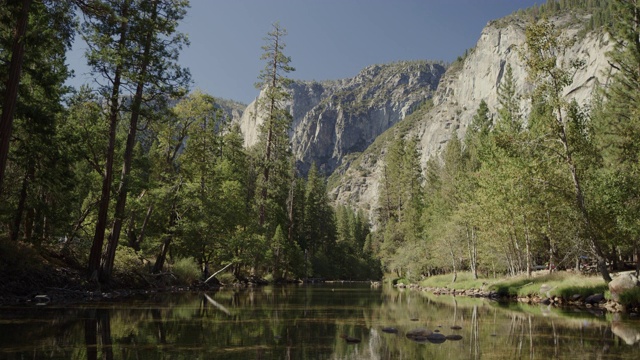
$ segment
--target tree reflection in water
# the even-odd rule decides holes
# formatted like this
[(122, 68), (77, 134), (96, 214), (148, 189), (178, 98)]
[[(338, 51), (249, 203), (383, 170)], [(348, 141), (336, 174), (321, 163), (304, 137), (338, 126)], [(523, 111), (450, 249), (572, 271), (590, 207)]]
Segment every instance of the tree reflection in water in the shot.
[[(102, 355), (102, 359), (109, 360), (113, 360), (113, 352), (111, 336), (110, 318), (109, 309), (89, 309), (86, 311), (85, 324), (85, 334), (86, 354), (88, 360), (98, 360), (98, 350), (101, 350)], [(98, 344), (98, 338), (100, 341)]]
[[(158, 294), (146, 299), (132, 299), (122, 302), (60, 307), (53, 306), (0, 309), (0, 358), (10, 360), (27, 358), (50, 359), (172, 359), (215, 358), (234, 359), (261, 358), (294, 359), (410, 359), (426, 358), (438, 360), (497, 358), (640, 358), (640, 323), (638, 319), (517, 304), (503, 305), (481, 299), (458, 297), (434, 296), (420, 292), (344, 284), (272, 287), (201, 293)], [(411, 341), (404, 335), (420, 327), (449, 337), (445, 342)], [(361, 343), (351, 344), (340, 338), (342, 334), (361, 339)], [(383, 328), (393, 328), (395, 332), (384, 332)]]

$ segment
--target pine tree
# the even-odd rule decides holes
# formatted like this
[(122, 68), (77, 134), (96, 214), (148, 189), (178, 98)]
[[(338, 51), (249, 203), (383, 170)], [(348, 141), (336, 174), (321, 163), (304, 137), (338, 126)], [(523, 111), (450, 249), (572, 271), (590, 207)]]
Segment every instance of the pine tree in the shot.
[[(20, 44), (13, 44), (17, 30), (4, 32), (0, 44), (0, 52), (6, 63), (19, 61), (23, 71), (17, 74), (22, 87), (11, 90), (12, 84), (5, 84), (2, 113), (3, 118), (0, 127), (0, 152), (5, 161), (0, 170), (0, 223), (11, 224), (7, 226), (11, 238), (16, 240), (20, 237), (39, 243), (53, 232), (65, 232), (71, 205), (69, 193), (73, 182), (68, 173), (69, 159), (58, 139), (58, 121), (66, 115), (62, 100), (69, 90), (64, 83), (70, 74), (64, 62), (65, 52), (69, 49), (72, 36), (72, 20), (70, 3), (49, 3), (35, 2), (29, 7), (28, 24), (20, 38)], [(0, 10), (3, 24), (10, 26), (16, 21), (12, 17), (21, 17), (16, 12), (24, 11), (23, 2), (10, 2), (7, 7)], [(15, 67), (11, 65), (0, 69), (0, 78), (13, 82)], [(16, 51), (25, 53), (22, 59), (16, 60)], [(15, 49), (26, 45), (23, 49)]]
[(122, 171), (118, 189), (113, 224), (101, 268), (100, 275), (102, 281), (108, 282), (112, 274), (116, 250), (122, 226), (126, 216), (125, 209), (129, 187), (133, 156), (139, 122), (142, 111), (151, 112), (160, 107), (166, 99), (181, 95), (189, 81), (188, 71), (181, 68), (177, 63), (179, 51), (187, 42), (183, 34), (177, 32), (178, 23), (186, 14), (187, 1), (159, 0), (142, 1), (138, 9), (129, 19), (131, 46), (140, 48), (140, 52), (134, 52), (128, 60), (132, 63), (125, 71), (125, 77), (135, 86), (130, 113), (129, 130), (124, 151)]
[[(0, 116), (0, 195), (2, 194), (4, 177), (9, 151), (13, 121), (17, 105), (18, 91), (20, 80), (26, 43), (25, 38), (29, 17), (29, 12), (32, 0), (22, 0), (14, 12), (17, 16), (11, 50), (11, 59), (9, 63), (9, 70), (4, 85), (4, 89), (2, 109)], [(7, 16), (10, 18), (14, 16)]]
[[(280, 182), (286, 176), (290, 153), (288, 132), (291, 126), (291, 116), (285, 107), (284, 102), (290, 97), (285, 87), (292, 81), (285, 76), (296, 69), (289, 65), (291, 59), (283, 53), (285, 47), (284, 38), (288, 32), (277, 22), (272, 25), (272, 29), (264, 39), (266, 43), (262, 48), (264, 52), (260, 58), (266, 62), (265, 67), (260, 73), (256, 87), (263, 90), (264, 95), (259, 99), (258, 110), (264, 114), (264, 122), (261, 126), (259, 146), (265, 151), (261, 154), (260, 164), (261, 174), (258, 203), (259, 221), (260, 226), (264, 226), (267, 221), (267, 216), (272, 218), (277, 214), (267, 214), (269, 205), (277, 195), (274, 191), (279, 189), (278, 179), (271, 179), (275, 176), (281, 176)], [(269, 225), (275, 229), (274, 223)]]
[(129, 46), (129, 25), (128, 18), (133, 10), (131, 0), (112, 0), (103, 2), (108, 12), (93, 14), (83, 25), (83, 35), (90, 47), (86, 54), (89, 65), (96, 76), (105, 78), (108, 84), (99, 87), (99, 92), (109, 103), (108, 118), (109, 129), (105, 163), (102, 178), (102, 188), (94, 237), (89, 258), (88, 269), (91, 279), (98, 280), (106, 228), (107, 224), (112, 182), (116, 142), (116, 133), (120, 112), (121, 87), (123, 82), (123, 73), (127, 64), (127, 59), (131, 56)]

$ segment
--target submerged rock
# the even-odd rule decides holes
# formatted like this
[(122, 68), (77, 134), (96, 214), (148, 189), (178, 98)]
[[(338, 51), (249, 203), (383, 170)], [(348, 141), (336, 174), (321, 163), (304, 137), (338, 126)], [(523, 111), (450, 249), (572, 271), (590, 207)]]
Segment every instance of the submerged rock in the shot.
[(429, 342), (436, 344), (442, 343), (446, 341), (447, 339), (448, 338), (444, 335), (439, 333), (434, 333), (430, 335), (429, 335), (426, 337)]
[(390, 327), (384, 327), (383, 326), (382, 331), (386, 333), (391, 333), (395, 334), (399, 332), (398, 331), (396, 328)]
[(433, 334), (434, 333), (430, 330), (423, 328), (418, 328), (416, 329), (410, 330), (410, 331), (406, 333), (406, 337), (414, 341), (419, 342), (426, 342), (428, 336)]
[(351, 337), (345, 334), (341, 334), (340, 337), (342, 338), (348, 343), (354, 344), (362, 342), (361, 341), (361, 339), (357, 338)]

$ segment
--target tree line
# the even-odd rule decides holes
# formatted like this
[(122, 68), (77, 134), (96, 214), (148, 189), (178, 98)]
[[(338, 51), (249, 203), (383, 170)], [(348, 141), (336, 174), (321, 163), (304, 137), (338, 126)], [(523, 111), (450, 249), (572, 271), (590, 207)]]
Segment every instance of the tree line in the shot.
[[(597, 88), (589, 104), (581, 105), (563, 96), (576, 70), (586, 65), (579, 59), (562, 60), (561, 55), (574, 43), (544, 17), (532, 20), (526, 28), (526, 41), (519, 49), (521, 60), (525, 63), (532, 89), (530, 93), (520, 94), (510, 66), (506, 70), (498, 89), (499, 107), (491, 110), (482, 100), (463, 139), (455, 132), (440, 156), (430, 159), (423, 174), (418, 171), (416, 141), (398, 136), (387, 151), (377, 215), (382, 226), (375, 238), (374, 244), (386, 270), (414, 279), (441, 271), (453, 272), (453, 278), (460, 269), (470, 270), (474, 275), (531, 273), (538, 264), (552, 270), (559, 268), (589, 267), (610, 282), (610, 269), (620, 269), (628, 262), (640, 258), (639, 224), (637, 220), (639, 193), (638, 158), (640, 67), (640, 4), (634, 0), (620, 0), (607, 3), (613, 17), (610, 35), (615, 47), (608, 54), (613, 73), (609, 85)], [(522, 97), (531, 102), (531, 111), (527, 116), (520, 107)], [(570, 2), (552, 2), (558, 9)]]
[[(380, 269), (365, 245), (369, 235), (369, 223), (362, 214), (347, 208), (334, 208), (330, 205), (324, 180), (313, 166), (306, 179), (297, 174), (288, 139), (291, 117), (285, 107), (291, 59), (284, 54), (286, 30), (276, 22), (265, 39), (262, 59), (265, 63), (256, 86), (264, 91), (259, 104), (260, 113), (265, 115), (257, 145), (247, 149), (238, 125), (231, 122), (211, 95), (191, 90), (190, 72), (179, 64), (180, 50), (189, 44), (186, 35), (177, 31), (188, 10), (188, 1), (152, 0), (30, 1), (9, 1), (0, 11), (2, 34), (0, 53), (8, 67), (2, 67), (3, 95), (0, 159), (0, 240), (20, 242), (40, 248), (53, 248), (86, 270), (87, 279), (109, 286), (119, 274), (163, 273), (182, 260), (196, 265), (203, 279), (216, 270), (228, 265), (237, 280), (270, 277), (275, 281), (310, 277), (351, 278), (379, 278)], [(81, 36), (88, 46), (85, 55), (94, 82), (76, 90), (64, 85), (71, 73), (64, 61), (75, 35)]]

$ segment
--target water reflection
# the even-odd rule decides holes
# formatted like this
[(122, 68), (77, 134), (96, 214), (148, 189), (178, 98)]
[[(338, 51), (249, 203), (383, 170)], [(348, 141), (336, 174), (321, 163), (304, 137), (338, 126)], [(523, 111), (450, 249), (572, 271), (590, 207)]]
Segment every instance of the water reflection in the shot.
[(0, 359), (36, 358), (41, 359), (250, 359), (458, 359), (623, 358), (640, 359), (640, 322), (620, 316), (605, 316), (541, 306), (500, 305), (480, 299), (457, 297), (438, 297), (418, 292), (338, 284), (308, 286), (274, 287), (202, 293), (167, 294), (115, 303), (99, 303), (70, 307), (25, 307), (0, 309)]

